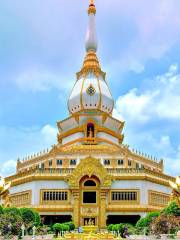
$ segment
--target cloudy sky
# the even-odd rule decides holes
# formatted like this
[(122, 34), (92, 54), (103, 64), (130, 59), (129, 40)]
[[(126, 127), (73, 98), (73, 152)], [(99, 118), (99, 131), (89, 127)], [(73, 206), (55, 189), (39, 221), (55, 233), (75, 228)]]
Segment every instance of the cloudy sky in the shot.
[[(0, 0), (0, 7), (0, 136), (0, 175), (7, 175), (15, 172), (16, 159), (43, 150), (56, 142), (56, 121), (67, 117), (67, 98), (75, 80), (75, 74), (81, 67), (85, 52), (84, 43), (87, 24), (87, 12), (88, 0), (33, 0), (29, 1), (19, 0)], [(163, 158), (165, 163), (165, 173), (175, 175), (180, 174), (180, 34), (180, 0), (96, 0), (97, 12), (96, 16), (99, 46), (98, 54), (103, 70), (107, 72), (107, 79), (111, 88), (116, 104), (113, 115), (127, 122), (124, 130), (125, 140), (131, 147), (158, 158)]]

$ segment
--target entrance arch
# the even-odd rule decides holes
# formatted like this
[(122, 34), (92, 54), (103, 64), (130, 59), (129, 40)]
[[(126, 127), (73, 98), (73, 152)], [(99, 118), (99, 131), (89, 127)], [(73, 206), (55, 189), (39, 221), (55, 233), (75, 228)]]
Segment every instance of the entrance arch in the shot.
[[(84, 219), (87, 216), (91, 216), (91, 218), (95, 218), (94, 221), (97, 226), (102, 229), (106, 227), (106, 207), (107, 193), (111, 184), (113, 178), (107, 171), (101, 163), (100, 160), (92, 157), (88, 157), (80, 161), (80, 162), (73, 172), (67, 176), (67, 180), (71, 190), (73, 199), (73, 221), (77, 227), (85, 224)], [(90, 188), (86, 190), (96, 191), (96, 195), (94, 198), (94, 200), (96, 196), (96, 203), (87, 203), (83, 204), (82, 200), (83, 198), (82, 193), (85, 188)], [(86, 185), (96, 185), (94, 186), (86, 186)], [(95, 184), (91, 184), (94, 180)], [(88, 198), (86, 194), (85, 199)], [(90, 180), (92, 182), (86, 182)], [(85, 183), (85, 187), (84, 185), (83, 185)]]
[(93, 175), (90, 177), (86, 175), (82, 177), (79, 184), (80, 186), (80, 199), (79, 203), (80, 215), (80, 224), (81, 226), (94, 225), (98, 226), (99, 224), (99, 215), (100, 195), (100, 181), (97, 177)]

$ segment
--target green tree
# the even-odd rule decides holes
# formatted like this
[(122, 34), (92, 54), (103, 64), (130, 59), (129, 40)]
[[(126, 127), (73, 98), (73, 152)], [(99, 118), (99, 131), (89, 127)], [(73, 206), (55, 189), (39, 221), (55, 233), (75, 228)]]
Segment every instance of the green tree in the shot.
[(0, 230), (3, 236), (14, 235), (18, 235), (21, 230), (21, 228), (23, 221), (21, 216), (20, 215), (16, 215), (15, 216), (14, 211), (12, 211), (13, 213), (12, 215), (11, 212), (6, 213), (2, 214), (1, 213), (0, 222)]
[(180, 228), (180, 221), (179, 217), (171, 215), (168, 215), (162, 214), (156, 218), (151, 222), (150, 227), (150, 231), (151, 233), (156, 235), (161, 234), (175, 234)]
[(20, 209), (19, 209), (15, 207), (10, 207), (8, 208), (4, 208), (4, 213), (11, 214), (9, 215), (16, 216), (20, 216), (21, 217), (22, 216), (21, 213)]
[(169, 203), (167, 207), (163, 209), (161, 213), (165, 215), (180, 216), (180, 209), (177, 204), (176, 201), (173, 201)]
[(20, 211), (22, 216), (23, 222), (24, 220), (25, 225), (32, 225), (39, 226), (40, 222), (40, 217), (39, 212), (38, 214), (35, 210), (28, 208), (21, 208)]
[(137, 223), (136, 224), (137, 233), (149, 233), (149, 229), (150, 225), (154, 218), (158, 217), (161, 214), (158, 212), (154, 212), (147, 214), (147, 216), (139, 219)]
[(33, 211), (35, 215), (35, 226), (39, 226), (41, 222), (41, 218), (38, 212), (34, 210)]

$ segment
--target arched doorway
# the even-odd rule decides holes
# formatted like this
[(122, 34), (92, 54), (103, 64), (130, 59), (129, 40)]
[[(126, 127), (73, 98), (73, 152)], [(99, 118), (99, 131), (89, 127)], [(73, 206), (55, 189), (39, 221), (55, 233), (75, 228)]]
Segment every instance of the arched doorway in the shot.
[(80, 213), (80, 225), (82, 226), (91, 225), (89, 224), (98, 226), (99, 224), (99, 215), (100, 195), (100, 183), (99, 179), (95, 176), (93, 176), (89, 178), (88, 176), (84, 176), (80, 181), (80, 199), (79, 203)]

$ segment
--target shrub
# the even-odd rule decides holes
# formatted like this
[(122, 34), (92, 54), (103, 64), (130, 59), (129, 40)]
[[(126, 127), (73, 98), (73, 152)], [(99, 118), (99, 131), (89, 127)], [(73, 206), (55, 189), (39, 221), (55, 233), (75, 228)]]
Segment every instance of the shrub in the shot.
[(125, 226), (126, 228), (127, 226), (128, 230), (129, 235), (132, 235), (136, 233), (136, 229), (132, 224), (126, 223), (128, 224), (122, 224), (123, 230)]
[(114, 224), (111, 224), (107, 226), (107, 230), (110, 231), (112, 231), (113, 225)]
[(64, 223), (67, 224), (69, 227), (69, 231), (73, 231), (75, 228), (75, 226), (73, 222), (66, 222), (68, 223)]
[(147, 216), (139, 219), (137, 223), (136, 222), (136, 227), (137, 233), (147, 233), (145, 234), (149, 233), (149, 227), (154, 218), (158, 217), (161, 214), (158, 212), (154, 212), (147, 214)]
[(11, 215), (14, 216), (20, 216), (21, 217), (22, 216), (21, 213), (20, 209), (19, 209), (15, 207), (12, 207), (8, 208), (4, 208), (4, 212), (6, 215), (6, 213)]
[(33, 225), (35, 221), (35, 215), (33, 210), (28, 208), (21, 208), (20, 210), (24, 224), (26, 225), (31, 224)]
[(62, 223), (62, 231), (70, 231), (70, 226), (68, 224), (64, 223), (63, 225)]
[(136, 230), (134, 226), (128, 223), (126, 224), (121, 223), (119, 224), (112, 224), (108, 225), (107, 230), (109, 231), (113, 231), (117, 233), (117, 232), (121, 234), (119, 235), (122, 235), (124, 231), (125, 227), (126, 228), (128, 229), (128, 233), (131, 235), (135, 233)]
[(36, 234), (39, 235), (46, 235), (48, 233), (49, 229), (49, 227), (45, 225), (41, 225), (43, 226), (38, 226), (36, 229)]
[(119, 224), (114, 224), (112, 227), (112, 231), (117, 232), (118, 232), (119, 228)]
[(170, 215), (161, 214), (161, 215), (154, 219), (151, 224), (150, 227), (150, 232), (153, 234), (175, 234), (180, 228), (180, 221), (179, 217), (174, 216)]
[(53, 228), (54, 231), (57, 232), (63, 231), (62, 226), (63, 225), (59, 223), (55, 223), (52, 228)]
[(161, 213), (165, 215), (180, 216), (180, 209), (177, 204), (176, 201), (173, 201), (169, 203), (167, 207), (163, 209)]
[[(19, 215), (17, 215), (9, 213), (5, 212), (7, 213), (1, 214), (0, 221), (0, 230), (3, 236), (14, 235), (18, 235), (21, 230), (21, 228), (23, 221), (21, 216)], [(14, 214), (14, 211), (13, 212)]]

